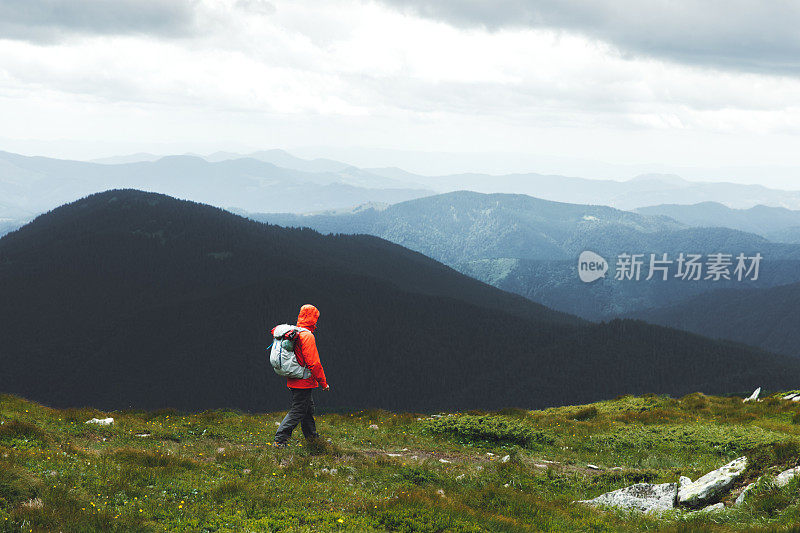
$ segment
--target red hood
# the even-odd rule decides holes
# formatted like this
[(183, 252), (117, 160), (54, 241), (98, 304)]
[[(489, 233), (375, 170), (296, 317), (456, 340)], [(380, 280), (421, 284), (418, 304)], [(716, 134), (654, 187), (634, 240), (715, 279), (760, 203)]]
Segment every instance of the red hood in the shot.
[(306, 304), (301, 307), (298, 317), (297, 326), (305, 328), (313, 332), (316, 328), (316, 324), (320, 315), (319, 310), (314, 306), (310, 304)]

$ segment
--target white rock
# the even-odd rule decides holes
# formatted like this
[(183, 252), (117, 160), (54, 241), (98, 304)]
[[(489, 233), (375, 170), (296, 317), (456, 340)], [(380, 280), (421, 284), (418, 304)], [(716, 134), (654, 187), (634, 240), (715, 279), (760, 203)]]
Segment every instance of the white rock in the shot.
[(743, 402), (747, 402), (754, 401), (758, 399), (761, 392), (761, 387), (758, 387), (749, 397), (743, 400)]
[(678, 494), (678, 500), (679, 504), (691, 507), (699, 507), (730, 487), (734, 480), (739, 477), (744, 470), (747, 464), (747, 457), (740, 457), (718, 469), (710, 472), (693, 482), (679, 487)]
[(486, 456), (490, 457), (494, 457), (496, 455), (490, 452), (488, 452), (487, 451)]
[(446, 459), (439, 459), (439, 462), (442, 463), (451, 463), (451, 461)]
[(747, 485), (739, 495), (736, 500), (735, 499), (734, 505), (740, 505), (745, 499), (748, 492), (754, 487), (755, 487), (756, 483), (749, 483), (751, 484)]
[(376, 424), (372, 424), (368, 426), (369, 428), (370, 429), (375, 430), (379, 429), (379, 426)]
[(789, 400), (799, 395), (796, 393), (791, 393), (781, 398), (784, 400)]
[(442, 497), (446, 496), (445, 495), (445, 491), (444, 493), (443, 489), (438, 489), (437, 492), (438, 495)]
[(706, 507), (694, 512), (705, 513), (710, 512), (714, 512), (724, 510), (725, 506), (722, 502), (718, 502), (718, 503)]
[[(338, 473), (338, 469), (336, 468), (331, 468), (330, 470), (330, 474), (332, 475), (336, 475)], [(352, 477), (353, 476), (349, 476), (348, 479), (351, 479)]]
[(577, 502), (595, 506), (606, 506), (637, 511), (645, 513), (653, 513), (668, 510), (674, 508), (677, 485), (674, 483), (656, 484), (640, 483), (603, 494), (591, 500), (582, 500)]
[(85, 422), (85, 424), (95, 424), (99, 425), (106, 426), (110, 425), (114, 423), (114, 419), (112, 417), (108, 417), (108, 418), (101, 419), (93, 418), (92, 419)]
[(143, 438), (147, 438), (151, 437), (151, 434), (149, 433), (142, 433), (138, 434), (135, 434), (136, 437)]
[(680, 476), (679, 481), (679, 487), (680, 487), (691, 484), (692, 480), (689, 478), (685, 476)]
[(502, 457), (501, 461), (502, 463), (506, 463), (509, 462), (510, 458), (510, 455), (506, 455)]
[(800, 466), (798, 466), (784, 471), (777, 475), (775, 481), (775, 485), (779, 487), (783, 487), (787, 485), (793, 478), (800, 474)]
[(599, 466), (592, 464), (587, 464), (586, 467), (590, 469), (596, 470), (600, 470), (601, 469)]
[(402, 457), (402, 454), (398, 453), (387, 453), (386, 455), (390, 457)]
[(509, 487), (509, 483), (505, 483), (503, 486), (506, 488), (507, 488)]
[(459, 480), (463, 480), (465, 478), (465, 474), (461, 474), (455, 477), (457, 478), (454, 479), (461, 481)]
[(793, 398), (792, 399), (791, 401), (794, 402), (799, 402), (800, 400), (800, 394), (799, 394)]
[(534, 466), (538, 468), (547, 468), (547, 465), (544, 464), (534, 463)]

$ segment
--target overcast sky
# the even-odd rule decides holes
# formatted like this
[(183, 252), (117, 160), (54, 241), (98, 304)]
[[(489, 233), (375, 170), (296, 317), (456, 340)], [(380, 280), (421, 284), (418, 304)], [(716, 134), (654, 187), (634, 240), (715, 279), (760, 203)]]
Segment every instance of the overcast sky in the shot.
[(760, 0), (489, 0), (275, 1), (253, 0), (0, 0), (0, 149), (65, 157), (88, 158), (144, 151), (171, 153), (284, 148), (306, 155), (345, 156), (355, 164), (398, 164), (414, 171), (432, 170), (414, 157), (414, 151), (449, 152), (435, 170), (532, 171), (595, 174), (677, 170), (688, 174), (800, 188), (800, 2)]

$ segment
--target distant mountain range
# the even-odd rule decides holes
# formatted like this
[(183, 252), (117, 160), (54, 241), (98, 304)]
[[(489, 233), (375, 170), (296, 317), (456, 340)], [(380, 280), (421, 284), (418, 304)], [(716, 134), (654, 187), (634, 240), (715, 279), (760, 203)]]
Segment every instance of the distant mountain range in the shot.
[(367, 202), (391, 203), (432, 194), (431, 190), (406, 188), (395, 180), (375, 175), (353, 167), (348, 167), (336, 172), (307, 172), (279, 167), (256, 159), (241, 159), (212, 162), (194, 156), (168, 156), (155, 161), (118, 164), (102, 164), (23, 156), (0, 151), (0, 197), (4, 205), (0, 205), (0, 218), (19, 218), (18, 212), (35, 214), (98, 191), (111, 188), (132, 187), (166, 193), (178, 197), (207, 202), (220, 207), (235, 207), (255, 211), (309, 211), (344, 208)]
[[(496, 176), (484, 174), (463, 174), (429, 177), (424, 183), (430, 188), (440, 192), (464, 190), (486, 193), (507, 193), (524, 194), (548, 200), (581, 204), (604, 205), (626, 210), (659, 204), (673, 203), (678, 204), (711, 201), (719, 202), (734, 208), (747, 208), (760, 204), (800, 210), (800, 191), (784, 191), (772, 189), (759, 185), (748, 185), (719, 182), (691, 182), (674, 175), (647, 174), (625, 181), (588, 179), (573, 177), (527, 173)], [(398, 177), (396, 170), (371, 169), (372, 173)]]
[(800, 361), (636, 321), (589, 324), (468, 278), (418, 253), (370, 236), (324, 236), (309, 230), (287, 229), (253, 222), (218, 209), (157, 194), (128, 190), (93, 195), (45, 214), (0, 241), (0, 390), (56, 405), (94, 405), (103, 408), (154, 408), (167, 406), (192, 410), (219, 407), (272, 411), (286, 406), (286, 385), (268, 368), (265, 353), (272, 325), (293, 319), (300, 304), (313, 302), (323, 311), (316, 337), (333, 391), (323, 401), (327, 408), (381, 408), (422, 410), (544, 406), (645, 392), (683, 394), (697, 390), (712, 393), (746, 390), (757, 384), (777, 389), (794, 385)]
[[(351, 184), (368, 187), (383, 187), (374, 179), (379, 176), (393, 181), (391, 187), (431, 190), (438, 193), (466, 190), (485, 193), (523, 194), (554, 201), (582, 204), (605, 205), (627, 210), (663, 204), (680, 204), (704, 202), (717, 202), (732, 208), (749, 208), (760, 204), (791, 209), (800, 209), (800, 191), (783, 191), (762, 186), (723, 182), (703, 182), (689, 181), (672, 174), (644, 174), (628, 180), (589, 179), (559, 175), (528, 173), (493, 175), (481, 173), (465, 173), (449, 175), (423, 176), (394, 167), (360, 169), (365, 181)], [(285, 150), (274, 149), (243, 154), (220, 152), (201, 157), (212, 162), (248, 158), (270, 163), (278, 167), (313, 173), (354, 173), (355, 166), (331, 159), (317, 159), (309, 160), (296, 157)], [(135, 161), (156, 161), (161, 157), (151, 154), (132, 154), (134, 155), (96, 160), (105, 163), (127, 163)], [(310, 212), (317, 208), (302, 208), (282, 209), (283, 212)], [(280, 212), (265, 208), (264, 212)], [(348, 205), (357, 205), (357, 201)]]
[[(716, 201), (733, 208), (749, 208), (757, 204), (800, 209), (800, 192), (775, 190), (756, 185), (690, 182), (676, 176), (649, 174), (625, 181), (587, 179), (534, 173), (501, 175), (463, 174), (440, 176), (421, 176), (396, 168), (361, 168), (333, 159), (303, 159), (278, 149), (242, 154), (219, 152), (204, 156), (192, 155), (164, 156), (142, 153), (84, 162), (25, 156), (0, 151), (0, 219), (23, 220), (91, 193), (111, 188), (134, 188), (164, 193), (229, 209), (271, 213), (303, 213), (348, 209), (364, 203), (392, 204), (439, 193), (467, 190), (486, 193), (525, 194), (553, 201), (631, 209), (663, 204), (679, 204), (702, 201)], [(798, 241), (798, 227), (787, 227), (767, 233), (768, 238), (789, 242)]]
[(761, 205), (757, 205), (748, 209), (733, 209), (717, 202), (704, 202), (690, 205), (668, 204), (639, 208), (635, 211), (641, 214), (667, 216), (688, 226), (705, 227), (723, 227), (736, 229), (757, 234), (776, 242), (800, 243), (800, 210), (792, 210), (780, 207), (772, 207)]
[[(724, 228), (691, 228), (669, 217), (637, 214), (603, 206), (591, 206), (553, 202), (522, 195), (484, 194), (463, 191), (418, 199), (393, 205), (381, 210), (365, 209), (354, 212), (312, 215), (251, 214), (252, 219), (287, 226), (306, 226), (325, 233), (362, 233), (374, 235), (421, 252), (473, 277), (557, 309), (591, 319), (603, 319), (617, 314), (676, 302), (712, 289), (727, 287), (768, 287), (800, 280), (800, 246), (772, 243), (755, 234)], [(680, 253), (730, 253), (763, 254), (763, 265), (758, 280), (744, 283), (734, 280), (688, 282), (672, 277), (667, 280), (616, 281), (612, 275), (591, 284), (579, 282), (577, 270), (578, 255), (585, 250), (595, 251), (613, 263), (620, 253), (667, 254), (675, 260)]]

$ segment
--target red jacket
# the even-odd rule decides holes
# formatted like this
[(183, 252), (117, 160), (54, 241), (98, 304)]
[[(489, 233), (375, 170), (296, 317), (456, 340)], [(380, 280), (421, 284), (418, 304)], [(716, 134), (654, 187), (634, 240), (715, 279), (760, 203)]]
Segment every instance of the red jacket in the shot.
[(308, 368), (311, 372), (311, 377), (304, 379), (287, 378), (287, 387), (305, 389), (327, 386), (324, 370), (319, 357), (313, 332), (316, 326), (320, 313), (317, 308), (310, 304), (302, 305), (296, 325), (310, 331), (300, 331), (295, 341), (294, 352), (300, 364)]

